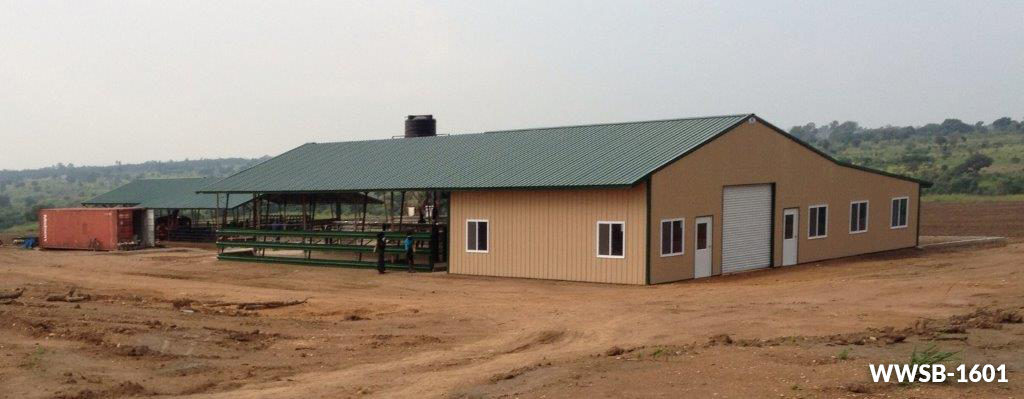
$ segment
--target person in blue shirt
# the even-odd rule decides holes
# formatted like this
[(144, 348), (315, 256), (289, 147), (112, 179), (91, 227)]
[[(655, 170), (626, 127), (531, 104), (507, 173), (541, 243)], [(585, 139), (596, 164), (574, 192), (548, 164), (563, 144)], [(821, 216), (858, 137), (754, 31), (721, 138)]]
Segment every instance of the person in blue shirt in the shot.
[(407, 233), (403, 241), (405, 251), (408, 264), (408, 272), (414, 272), (414, 241), (412, 237), (411, 233)]

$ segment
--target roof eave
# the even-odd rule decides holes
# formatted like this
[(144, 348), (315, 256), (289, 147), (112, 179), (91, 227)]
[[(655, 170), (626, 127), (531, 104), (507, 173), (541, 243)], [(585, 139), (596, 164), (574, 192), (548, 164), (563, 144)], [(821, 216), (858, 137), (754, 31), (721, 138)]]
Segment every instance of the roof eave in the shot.
[(371, 188), (349, 189), (319, 190), (232, 190), (213, 191), (207, 190), (198, 193), (213, 194), (273, 194), (324, 193), (356, 193), (380, 191), (466, 191), (499, 190), (544, 190), (567, 189), (603, 189), (624, 188), (633, 187), (644, 179), (640, 179), (635, 182), (618, 184), (580, 185), (523, 186), (489, 186), (473, 187), (469, 186), (465, 187), (419, 187)]

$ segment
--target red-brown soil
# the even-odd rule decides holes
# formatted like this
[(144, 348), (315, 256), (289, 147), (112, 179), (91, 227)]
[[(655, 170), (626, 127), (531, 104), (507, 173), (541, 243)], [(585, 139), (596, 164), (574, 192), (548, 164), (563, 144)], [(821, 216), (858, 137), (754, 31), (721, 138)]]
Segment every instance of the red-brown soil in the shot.
[[(0, 249), (0, 293), (23, 287), (24, 295), (0, 306), (0, 398), (118, 398), (159, 396), (208, 398), (481, 397), (803, 397), (1022, 397), (1024, 388), (1024, 325), (1012, 322), (1024, 311), (1024, 241), (1016, 237), (1004, 244), (902, 251), (652, 287), (639, 287), (430, 274), (389, 273), (383, 276), (364, 270), (218, 262), (211, 250), (190, 248), (116, 253)], [(912, 351), (932, 345), (961, 353), (957, 362), (1007, 364), (1010, 383), (871, 384), (868, 363), (908, 361)], [(922, 228), (926, 234), (1020, 236), (1024, 203), (924, 204)], [(228, 302), (307, 300), (305, 304), (253, 311), (218, 305)], [(45, 301), (48, 294), (64, 294), (73, 288), (91, 299), (75, 303)]]
[(922, 235), (937, 236), (983, 236), (1024, 237), (1024, 201), (984, 201), (961, 203), (926, 202), (922, 204), (921, 227)]
[[(24, 287), (25, 295), (0, 307), (0, 398), (114, 398), (158, 395), (211, 398), (472, 397), (1008, 397), (1024, 395), (1024, 325), (983, 318), (947, 329), (958, 317), (989, 309), (1019, 314), (1024, 306), (1024, 243), (1012, 240), (1008, 245), (903, 251), (681, 283), (641, 287), (428, 274), (389, 273), (383, 276), (364, 270), (220, 262), (207, 250), (183, 249), (112, 253), (0, 249), (0, 292)], [(1007, 363), (1010, 384), (870, 384), (868, 363), (908, 361), (912, 350), (934, 344), (962, 353), (967, 363)], [(217, 303), (307, 299), (305, 304), (249, 312)], [(72, 286), (92, 299), (76, 303), (44, 301), (47, 294), (66, 293)]]

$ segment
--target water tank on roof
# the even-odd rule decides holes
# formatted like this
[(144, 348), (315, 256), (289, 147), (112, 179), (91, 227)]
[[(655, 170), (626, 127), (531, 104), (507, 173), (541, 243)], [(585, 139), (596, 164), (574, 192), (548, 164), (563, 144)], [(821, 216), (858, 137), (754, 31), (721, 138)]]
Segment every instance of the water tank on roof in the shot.
[(409, 115), (405, 121), (405, 137), (407, 138), (436, 136), (436, 120), (430, 115)]

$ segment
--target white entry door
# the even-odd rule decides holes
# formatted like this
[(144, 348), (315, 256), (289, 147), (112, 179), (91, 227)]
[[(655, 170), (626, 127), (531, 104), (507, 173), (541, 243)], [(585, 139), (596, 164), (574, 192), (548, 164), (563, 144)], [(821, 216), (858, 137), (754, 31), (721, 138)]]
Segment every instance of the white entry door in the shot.
[(793, 265), (797, 263), (798, 245), (799, 217), (799, 208), (784, 209), (783, 224), (783, 266)]
[(694, 278), (701, 278), (711, 276), (712, 269), (711, 265), (712, 259), (713, 227), (711, 217), (696, 217), (695, 236), (694, 267)]

